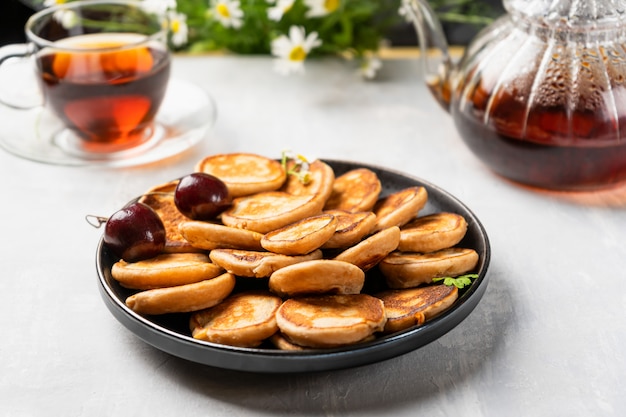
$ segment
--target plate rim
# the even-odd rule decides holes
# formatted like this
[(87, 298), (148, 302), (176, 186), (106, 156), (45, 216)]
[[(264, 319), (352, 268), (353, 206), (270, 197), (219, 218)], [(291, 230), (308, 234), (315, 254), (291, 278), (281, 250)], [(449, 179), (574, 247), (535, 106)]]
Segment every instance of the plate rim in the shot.
[(491, 258), (491, 249), (488, 235), (483, 225), (470, 208), (452, 194), (431, 182), (403, 172), (378, 165), (342, 159), (319, 158), (330, 165), (340, 165), (378, 170), (423, 186), (429, 191), (434, 190), (470, 216), (467, 221), (477, 228), (478, 235), (484, 246), (484, 253), (479, 256), (478, 277), (450, 308), (422, 325), (377, 338), (372, 341), (344, 347), (328, 349), (310, 349), (303, 351), (287, 351), (275, 349), (233, 347), (199, 340), (159, 325), (131, 310), (117, 296), (107, 283), (102, 258), (105, 247), (101, 236), (96, 251), (96, 265), (100, 293), (106, 306), (115, 318), (129, 330), (143, 341), (164, 352), (194, 362), (219, 368), (256, 373), (288, 373), (337, 370), (375, 363), (401, 355), (422, 347), (443, 336), (466, 319), (480, 301), (486, 290), (488, 282), (488, 269)]

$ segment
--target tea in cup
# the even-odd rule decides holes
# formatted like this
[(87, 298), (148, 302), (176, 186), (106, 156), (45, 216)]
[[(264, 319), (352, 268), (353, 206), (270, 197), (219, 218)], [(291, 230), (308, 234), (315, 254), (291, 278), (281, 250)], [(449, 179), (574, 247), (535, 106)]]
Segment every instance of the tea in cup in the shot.
[[(155, 125), (155, 117), (164, 97), (170, 75), (170, 56), (167, 46), (167, 25), (162, 16), (145, 9), (140, 1), (92, 0), (71, 2), (48, 8), (33, 15), (28, 21), (25, 28), (30, 50), (22, 55), (34, 58), (36, 76), (43, 98), (43, 106), (61, 120), (65, 128), (55, 134), (55, 141), (67, 151), (84, 155), (114, 153), (145, 146), (149, 143), (156, 143), (163, 134)], [(7, 57), (0, 56), (0, 63)], [(6, 97), (0, 97), (6, 103)]]

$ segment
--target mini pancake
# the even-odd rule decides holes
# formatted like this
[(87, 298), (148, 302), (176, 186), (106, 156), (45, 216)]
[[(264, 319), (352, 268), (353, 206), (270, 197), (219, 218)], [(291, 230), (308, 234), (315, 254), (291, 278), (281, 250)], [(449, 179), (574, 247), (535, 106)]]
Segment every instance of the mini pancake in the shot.
[(140, 314), (155, 315), (171, 313), (179, 313), (196, 311), (211, 307), (220, 303), (231, 293), (235, 285), (235, 276), (229, 273), (225, 273), (217, 277), (195, 283), (172, 287), (146, 290), (135, 294), (126, 299), (126, 305), (134, 311)]
[(303, 255), (311, 252), (319, 248), (331, 238), (335, 232), (338, 220), (331, 214), (323, 214), (315, 216), (309, 217), (270, 232), (264, 235), (260, 243), (263, 248), (269, 251), (280, 254), (289, 255)]
[(304, 218), (320, 214), (324, 203), (308, 195), (297, 196), (283, 192), (276, 191), (260, 193), (249, 196), (234, 199), (231, 208), (222, 213), (222, 222), (227, 226), (255, 231), (263, 234), (295, 222)]
[(456, 286), (438, 285), (430, 285), (417, 288), (384, 291), (374, 295), (383, 301), (385, 308), (387, 319), (384, 331), (388, 333), (404, 330), (415, 325), (421, 325), (432, 318), (451, 307), (458, 297), (458, 290)]
[(268, 339), (275, 347), (281, 350), (292, 351), (302, 351), (306, 348), (293, 343), (288, 339), (279, 331), (273, 335)]
[(283, 302), (280, 298), (267, 292), (255, 291), (249, 291), (232, 295), (215, 307), (195, 313), (190, 317), (190, 328), (194, 338), (211, 342), (227, 345), (245, 347), (255, 347), (278, 331), (276, 320), (276, 312)]
[(467, 223), (463, 216), (455, 213), (444, 212), (440, 212), (417, 218), (401, 228), (400, 242), (398, 246), (398, 251), (409, 252), (419, 252), (426, 253), (448, 248), (453, 246), (460, 242), (466, 234), (467, 228)]
[(322, 258), (322, 250), (316, 250), (308, 254), (299, 256), (292, 256), (282, 255), (270, 252), (258, 251), (252, 251), (232, 249), (216, 249), (211, 251), (209, 256), (213, 262), (228, 271), (238, 276), (260, 278), (268, 277), (274, 272), (280, 269), (293, 264), (305, 261), (313, 260)]
[(329, 348), (353, 344), (363, 340), (384, 329), (386, 318), (383, 302), (379, 299), (366, 294), (353, 294), (349, 295), (324, 295), (287, 299), (276, 312), (276, 320), (281, 333), (294, 343), (301, 346), (320, 348)]
[(393, 289), (417, 287), (422, 284), (431, 283), (433, 278), (442, 277), (455, 277), (473, 270), (478, 262), (478, 255), (475, 250), (463, 248), (450, 248), (423, 254), (419, 253), (395, 252), (389, 255), (377, 265), (383, 274), (389, 287)]
[[(298, 175), (288, 175), (286, 180), (280, 190), (289, 194), (299, 196), (306, 195), (313, 196), (326, 202), (332, 193), (335, 176), (332, 167), (320, 160), (316, 160), (308, 164), (306, 175), (307, 181), (303, 181)], [(295, 162), (292, 160), (287, 161), (287, 172), (294, 168)]]
[(219, 154), (206, 157), (197, 163), (195, 170), (199, 172), (204, 172), (215, 176), (219, 178), (227, 185), (229, 192), (232, 197), (237, 197), (261, 192), (278, 190), (286, 180), (286, 173), (280, 162), (260, 155), (247, 153), (230, 153), (228, 154)]
[(308, 294), (359, 294), (363, 287), (366, 274), (358, 267), (350, 263), (341, 261), (320, 259), (302, 262), (281, 268), (272, 274), (269, 279), (269, 287), (272, 292), (282, 297), (291, 297)]
[(161, 219), (164, 225), (166, 233), (166, 240), (164, 252), (169, 253), (192, 252), (199, 252), (198, 249), (190, 245), (188, 241), (180, 234), (178, 227), (178, 223), (188, 220), (178, 209), (174, 202), (174, 192), (179, 180), (175, 180), (152, 188), (141, 197), (139, 201), (151, 207), (158, 215)]
[(377, 202), (373, 210), (377, 217), (376, 225), (373, 230), (378, 231), (393, 226), (402, 226), (416, 217), (418, 213), (426, 204), (428, 197), (426, 189), (420, 186), (407, 188), (391, 194)]
[(341, 210), (328, 210), (323, 213), (332, 214), (337, 220), (337, 225), (334, 233), (327, 242), (322, 245), (322, 249), (345, 249), (358, 243), (366, 236), (370, 233), (374, 226), (377, 218), (373, 212), (355, 212), (353, 213)]
[(188, 220), (180, 223), (179, 228), (180, 233), (193, 247), (205, 250), (211, 250), (219, 248), (232, 248), (252, 250), (262, 250), (261, 242), (263, 234), (249, 230), (230, 227), (220, 224), (201, 221), (192, 221)]
[[(268, 339), (272, 344), (275, 347), (281, 350), (290, 351), (300, 351), (305, 350), (309, 348), (298, 345), (294, 343), (279, 331), (273, 335)], [(373, 334), (366, 337), (365, 339), (353, 343), (362, 343), (371, 341), (375, 339), (375, 337)]]
[(325, 205), (324, 210), (342, 210), (350, 212), (371, 211), (377, 201), (382, 188), (381, 183), (376, 173), (366, 168), (359, 168), (347, 172), (335, 179), (332, 193)]
[(366, 271), (373, 267), (397, 248), (400, 237), (400, 230), (397, 226), (393, 226), (372, 235), (337, 255), (334, 259), (351, 263)]
[(159, 255), (153, 258), (131, 263), (121, 260), (112, 265), (111, 273), (114, 279), (118, 281), (123, 287), (134, 289), (150, 289), (188, 284), (214, 278), (225, 271), (221, 267), (211, 262), (207, 255), (199, 253), (174, 253)]

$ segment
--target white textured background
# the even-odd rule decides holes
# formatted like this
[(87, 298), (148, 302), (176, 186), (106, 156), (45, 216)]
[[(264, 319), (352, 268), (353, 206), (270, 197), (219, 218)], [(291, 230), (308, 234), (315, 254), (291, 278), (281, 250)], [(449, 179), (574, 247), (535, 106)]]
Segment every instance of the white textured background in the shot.
[[(362, 82), (347, 63), (338, 61), (308, 62), (306, 76), (285, 78), (273, 73), (271, 59), (258, 57), (176, 57), (174, 76), (196, 82), (210, 91), (219, 105), (218, 123), (202, 145), (162, 164), (115, 170), (67, 168), (32, 163), (0, 151), (0, 172), (5, 188), (0, 207), (0, 416), (229, 416), (277, 415), (368, 416), (626, 416), (624, 389), (626, 335), (624, 282), (626, 275), (626, 189), (597, 194), (585, 200), (566, 195), (538, 193), (508, 183), (487, 171), (460, 141), (449, 118), (427, 93), (416, 60), (387, 61), (378, 82)], [(101, 232), (85, 224), (85, 214), (108, 215), (151, 186), (189, 173), (197, 160), (209, 153), (247, 151), (277, 158), (285, 147), (310, 156), (368, 162), (401, 170), (439, 185), (466, 203), (482, 221), (491, 238), (492, 254), (489, 289), (475, 311), (454, 330), (424, 348), (384, 362), (348, 370), (298, 375), (256, 375), (209, 368), (178, 359), (146, 345), (118, 323), (105, 307), (96, 288), (95, 249)]]

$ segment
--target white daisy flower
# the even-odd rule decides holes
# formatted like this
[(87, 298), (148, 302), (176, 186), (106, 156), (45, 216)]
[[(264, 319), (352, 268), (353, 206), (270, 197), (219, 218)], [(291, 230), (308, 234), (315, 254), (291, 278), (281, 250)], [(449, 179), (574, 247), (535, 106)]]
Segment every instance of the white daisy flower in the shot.
[(283, 35), (273, 40), (271, 44), (271, 53), (276, 57), (275, 64), (276, 71), (285, 75), (292, 73), (302, 73), (304, 70), (304, 61), (311, 50), (321, 45), (322, 41), (318, 37), (318, 32), (313, 32), (306, 36), (305, 28), (296, 26), (291, 26), (289, 30), (289, 36)]
[(340, 4), (341, 0), (304, 0), (305, 5), (310, 9), (306, 12), (306, 17), (322, 17), (332, 13), (337, 10)]
[(407, 22), (412, 22), (413, 20), (413, 12), (410, 5), (408, 0), (403, 0), (401, 5), (398, 10), (399, 15), (403, 17)]
[(292, 7), (295, 1), (296, 0), (277, 0), (275, 5), (267, 9), (267, 14), (269, 19), (275, 21), (280, 21), (285, 13), (287, 13)]
[(143, 0), (143, 8), (149, 12), (157, 14), (164, 14), (170, 10), (176, 10), (177, 6), (177, 0)]
[(241, 8), (239, 0), (211, 0), (211, 8), (216, 19), (225, 27), (231, 27), (237, 29), (243, 25), (243, 12)]
[(44, 0), (43, 5), (45, 7), (51, 7), (56, 5), (65, 4), (67, 0)]
[(79, 16), (72, 10), (60, 10), (54, 13), (54, 17), (65, 29), (69, 29), (75, 26), (79, 23)]
[[(61, 24), (64, 29), (69, 29), (75, 26), (79, 21), (78, 15), (74, 11), (70, 10), (64, 10), (62, 9), (54, 12), (53, 17), (57, 22)], [(68, 0), (45, 0), (43, 4), (44, 7), (49, 7), (66, 4)]]
[(374, 79), (378, 71), (382, 66), (382, 61), (376, 57), (372, 56), (373, 57), (368, 57), (364, 58), (359, 68), (359, 72), (364, 78), (369, 79)]
[(167, 15), (169, 23), (169, 30), (172, 35), (171, 40), (173, 45), (177, 46), (181, 46), (187, 43), (188, 39), (188, 32), (187, 17), (185, 14), (173, 11), (169, 11)]

